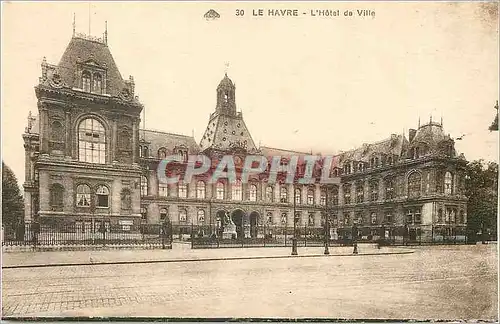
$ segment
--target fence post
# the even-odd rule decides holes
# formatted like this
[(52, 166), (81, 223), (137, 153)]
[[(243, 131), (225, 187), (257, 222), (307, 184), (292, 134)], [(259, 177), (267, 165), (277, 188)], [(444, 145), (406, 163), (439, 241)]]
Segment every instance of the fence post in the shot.
[(194, 247), (194, 240), (193, 229), (194, 225), (192, 222), (191, 227), (191, 236), (190, 234), (191, 240), (191, 249), (195, 248)]

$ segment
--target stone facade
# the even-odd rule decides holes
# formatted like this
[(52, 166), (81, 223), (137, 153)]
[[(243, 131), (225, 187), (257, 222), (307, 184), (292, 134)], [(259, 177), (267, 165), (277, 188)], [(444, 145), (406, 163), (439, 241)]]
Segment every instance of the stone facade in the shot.
[[(141, 105), (134, 95), (134, 79), (123, 80), (105, 43), (79, 36), (73, 37), (58, 66), (42, 62), (42, 76), (36, 88), (39, 115), (30, 119), (24, 135), (26, 154), (26, 180), (24, 184), (27, 223), (37, 217), (47, 222), (79, 222), (89, 227), (94, 219), (104, 219), (112, 225), (128, 220), (136, 224), (169, 222), (187, 228), (193, 225), (221, 226), (226, 215), (231, 217), (241, 235), (256, 236), (256, 225), (293, 227), (295, 209), (299, 226), (322, 229), (327, 211), (331, 226), (337, 231), (348, 230), (355, 224), (363, 229), (363, 235), (375, 235), (383, 228), (405, 226), (410, 236), (435, 226), (451, 229), (464, 228), (467, 220), (464, 190), (464, 157), (455, 152), (453, 139), (444, 133), (442, 123), (430, 121), (405, 135), (390, 135), (387, 139), (334, 155), (331, 175), (337, 183), (326, 186), (319, 183), (319, 176), (315, 173), (315, 183), (308, 185), (284, 183), (280, 177), (276, 184), (268, 184), (269, 172), (250, 178), (249, 183), (209, 183), (208, 175), (195, 176), (190, 183), (163, 185), (156, 174), (160, 161), (166, 156), (176, 154), (184, 159), (193, 154), (204, 154), (211, 159), (214, 167), (223, 155), (232, 154), (235, 158), (237, 171), (241, 171), (246, 155), (280, 156), (285, 165), (293, 155), (304, 156), (308, 153), (256, 146), (243, 120), (242, 112), (236, 112), (235, 87), (226, 74), (216, 89), (217, 104), (199, 146), (193, 137), (139, 128)], [(186, 163), (173, 163), (172, 168), (182, 171)], [(305, 171), (303, 160), (298, 166), (298, 174)]]

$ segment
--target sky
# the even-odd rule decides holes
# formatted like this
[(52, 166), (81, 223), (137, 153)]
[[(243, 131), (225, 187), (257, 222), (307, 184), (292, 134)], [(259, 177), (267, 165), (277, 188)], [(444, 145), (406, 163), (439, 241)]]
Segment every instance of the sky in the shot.
[[(124, 79), (133, 74), (139, 99), (144, 104), (146, 128), (194, 136), (199, 143), (216, 102), (216, 87), (226, 72), (236, 85), (236, 103), (257, 145), (311, 152), (335, 153), (387, 138), (392, 134), (408, 134), (408, 130), (429, 121), (430, 115), (436, 122), (443, 118), (444, 130), (454, 138), (464, 136), (456, 142), (456, 149), (470, 160), (481, 159), (498, 161), (498, 132), (487, 131), (495, 115), (494, 106), (499, 97), (498, 4), (409, 2), (405, 3), (287, 2), (201, 2), (195, 3), (129, 2), (2, 2), (2, 159), (12, 168), (21, 184), (24, 180), (24, 151), (22, 137), (29, 112), (38, 113), (34, 89), (41, 74), (41, 63), (44, 55), (49, 63), (57, 64), (72, 36), (73, 13), (76, 17), (76, 31), (95, 36), (102, 36), (106, 20), (108, 27), (108, 45)], [(299, 17), (267, 16), (268, 9), (298, 9)], [(340, 16), (311, 16), (311, 10), (338, 10)], [(202, 17), (211, 8), (220, 14), (220, 19), (208, 20)], [(357, 9), (374, 11), (375, 16), (357, 16)], [(259, 9), (263, 9), (264, 16), (252, 16)], [(343, 16), (346, 10), (354, 11), (353, 17)], [(245, 12), (237, 17), (236, 10)]]

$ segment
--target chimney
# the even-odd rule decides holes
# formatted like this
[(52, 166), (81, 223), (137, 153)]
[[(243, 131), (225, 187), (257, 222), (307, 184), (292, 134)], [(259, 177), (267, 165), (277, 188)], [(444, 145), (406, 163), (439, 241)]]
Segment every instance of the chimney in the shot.
[(409, 129), (409, 140), (411, 143), (414, 138), (416, 134), (417, 130), (413, 129)]

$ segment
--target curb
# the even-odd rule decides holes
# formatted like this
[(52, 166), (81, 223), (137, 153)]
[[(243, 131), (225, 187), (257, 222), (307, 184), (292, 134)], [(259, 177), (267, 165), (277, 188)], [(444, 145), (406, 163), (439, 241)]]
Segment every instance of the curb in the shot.
[(2, 266), (2, 269), (36, 268), (52, 267), (73, 266), (98, 265), (136, 264), (161, 263), (201, 262), (208, 261), (226, 261), (241, 260), (264, 259), (275, 259), (298, 258), (327, 257), (346, 257), (369, 256), (412, 254), (415, 251), (401, 251), (397, 252), (366, 253), (354, 255), (356, 254), (333, 254), (327, 255), (321, 254), (305, 255), (291, 256), (293, 255), (270, 256), (260, 256), (238, 257), (230, 257), (224, 258), (220, 257), (212, 258), (188, 259), (177, 259), (155, 260), (125, 261), (96, 262), (92, 263), (87, 262), (83, 263), (62, 263), (46, 264), (24, 265)]

